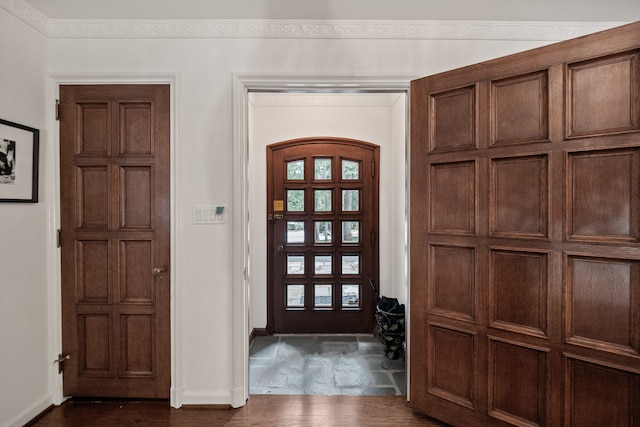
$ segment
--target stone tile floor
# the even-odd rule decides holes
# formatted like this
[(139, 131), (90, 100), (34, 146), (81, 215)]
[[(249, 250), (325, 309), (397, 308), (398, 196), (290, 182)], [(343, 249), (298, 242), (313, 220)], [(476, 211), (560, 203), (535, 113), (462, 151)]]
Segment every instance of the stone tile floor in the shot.
[(250, 347), (249, 374), (250, 394), (303, 394), (369, 396), (390, 395), (406, 395), (406, 378), (405, 363), (403, 359), (390, 361), (384, 357), (380, 339), (372, 335), (280, 335), (256, 337)]

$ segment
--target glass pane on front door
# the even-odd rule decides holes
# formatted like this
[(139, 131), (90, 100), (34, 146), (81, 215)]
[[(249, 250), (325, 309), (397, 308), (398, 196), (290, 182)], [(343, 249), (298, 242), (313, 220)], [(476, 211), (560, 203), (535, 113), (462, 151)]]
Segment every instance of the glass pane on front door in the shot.
[(304, 199), (304, 195), (305, 191), (303, 190), (293, 190), (289, 189), (287, 192), (287, 211), (292, 212), (303, 212), (305, 209)]
[(314, 180), (331, 180), (332, 176), (331, 165), (331, 158), (315, 158), (314, 161)]
[(286, 303), (287, 307), (304, 307), (304, 285), (296, 284), (287, 284), (286, 287)]
[(358, 243), (360, 239), (359, 221), (342, 221), (342, 243)]
[(314, 284), (314, 307), (332, 307), (332, 290), (333, 286), (330, 284)]
[(360, 259), (359, 255), (355, 254), (351, 255), (342, 255), (342, 275), (355, 275), (359, 274), (360, 270)]
[(342, 180), (359, 180), (359, 162), (347, 160), (342, 160)]
[(342, 190), (342, 211), (359, 211), (359, 190)]
[(341, 287), (342, 299), (342, 307), (349, 308), (358, 308), (360, 304), (360, 286), (357, 284), (343, 284)]
[(304, 160), (298, 160), (294, 161), (287, 162), (287, 180), (304, 180)]
[(314, 262), (314, 273), (317, 275), (328, 275), (332, 273), (332, 255), (315, 255)]
[(314, 232), (315, 237), (314, 239), (315, 243), (332, 243), (332, 221), (316, 221), (314, 229), (315, 233)]
[(332, 209), (332, 190), (314, 190), (314, 204), (316, 212), (330, 212)]
[(304, 227), (305, 223), (301, 221), (287, 221), (287, 240), (286, 238), (287, 243), (304, 243), (305, 239), (305, 232)]
[(305, 261), (305, 255), (287, 254), (287, 274), (292, 275), (302, 275), (305, 271), (304, 267)]

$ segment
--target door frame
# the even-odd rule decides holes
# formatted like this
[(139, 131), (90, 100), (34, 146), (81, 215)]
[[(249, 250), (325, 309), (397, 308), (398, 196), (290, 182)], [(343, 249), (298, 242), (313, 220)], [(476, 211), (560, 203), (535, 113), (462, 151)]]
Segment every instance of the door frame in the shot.
[[(250, 282), (249, 271), (250, 244), (248, 240), (249, 216), (248, 200), (249, 194), (248, 163), (250, 154), (249, 145), (249, 93), (256, 91), (271, 93), (302, 92), (316, 94), (329, 93), (365, 93), (388, 92), (406, 93), (407, 99), (407, 111), (405, 125), (405, 160), (406, 174), (405, 183), (407, 208), (409, 203), (408, 185), (409, 169), (409, 97), (410, 81), (417, 77), (412, 75), (351, 75), (285, 75), (263, 74), (233, 74), (233, 137), (233, 163), (232, 208), (237, 221), (233, 221), (232, 230), (232, 353), (236, 356), (232, 359), (231, 382), (231, 405), (235, 408), (243, 406), (249, 397), (248, 371), (249, 367), (249, 342), (248, 337), (250, 333), (249, 316), (250, 312), (249, 289)], [(407, 342), (408, 350), (411, 343)], [(407, 262), (409, 256), (407, 247)], [(408, 224), (408, 210), (406, 220)]]
[[(182, 315), (177, 309), (181, 306), (181, 294), (176, 286), (178, 273), (181, 268), (178, 261), (176, 242), (178, 233), (176, 208), (179, 202), (179, 198), (177, 181), (180, 176), (177, 169), (176, 136), (175, 100), (177, 100), (178, 74), (111, 74), (107, 75), (97, 74), (56, 74), (48, 75), (47, 92), (49, 101), (46, 106), (52, 134), (49, 139), (53, 142), (47, 149), (53, 151), (50, 158), (55, 158), (53, 170), (46, 175), (52, 178), (48, 184), (48, 189), (54, 200), (49, 205), (49, 234), (52, 244), (47, 245), (49, 265), (48, 270), (49, 276), (53, 278), (49, 289), (50, 310), (48, 320), (50, 354), (56, 356), (62, 351), (62, 342), (61, 255), (55, 243), (56, 230), (60, 228), (61, 203), (60, 196), (60, 124), (55, 118), (55, 107), (60, 85), (78, 85), (153, 84), (165, 84), (170, 86), (170, 203), (171, 209), (170, 234), (170, 260), (169, 273), (171, 277), (170, 298), (170, 326), (171, 344), (170, 355), (171, 359), (170, 368), (171, 372), (170, 405), (175, 408), (182, 406), (180, 390), (182, 389), (181, 354), (182, 343), (177, 326)], [(68, 398), (63, 392), (62, 376), (58, 374), (57, 364), (51, 364), (49, 371), (49, 388), (53, 403), (58, 406)]]

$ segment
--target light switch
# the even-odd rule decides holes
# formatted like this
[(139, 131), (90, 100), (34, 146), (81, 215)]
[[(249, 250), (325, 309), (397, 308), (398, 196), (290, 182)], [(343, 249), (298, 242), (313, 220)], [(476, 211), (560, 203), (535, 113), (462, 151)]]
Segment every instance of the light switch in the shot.
[(199, 206), (194, 206), (192, 212), (193, 224), (217, 224), (226, 223), (226, 214), (224, 206), (208, 205), (201, 205)]

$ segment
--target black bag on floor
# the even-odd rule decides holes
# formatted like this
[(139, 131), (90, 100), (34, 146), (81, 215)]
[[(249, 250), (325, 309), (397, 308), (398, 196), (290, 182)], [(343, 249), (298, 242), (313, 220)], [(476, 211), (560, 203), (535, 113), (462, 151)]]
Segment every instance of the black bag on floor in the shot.
[(396, 298), (391, 298), (380, 295), (376, 309), (376, 314), (379, 330), (379, 334), (383, 344), (385, 357), (389, 359), (394, 360), (404, 357), (405, 325), (405, 308), (404, 304), (400, 304)]

